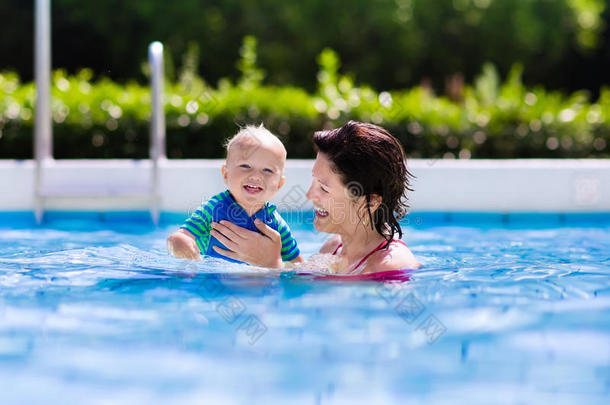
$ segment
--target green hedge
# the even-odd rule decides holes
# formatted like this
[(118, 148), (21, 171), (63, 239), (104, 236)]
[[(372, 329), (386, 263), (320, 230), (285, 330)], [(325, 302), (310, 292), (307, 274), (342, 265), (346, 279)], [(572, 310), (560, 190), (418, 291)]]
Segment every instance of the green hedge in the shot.
[[(425, 87), (378, 93), (366, 86), (357, 86), (349, 76), (340, 75), (338, 56), (328, 48), (319, 56), (318, 91), (313, 95), (300, 88), (261, 85), (262, 75), (256, 66), (255, 41), (249, 38), (244, 45), (240, 67), (243, 76), (236, 84), (222, 79), (217, 87), (211, 87), (186, 66), (176, 83), (166, 82), (167, 151), (170, 158), (218, 158), (223, 156), (223, 141), (236, 132), (240, 125), (262, 122), (285, 141), (290, 158), (306, 158), (314, 156), (310, 138), (315, 130), (339, 126), (350, 119), (373, 122), (384, 126), (401, 139), (410, 157), (439, 158), (609, 157), (610, 153), (610, 88), (601, 88), (599, 99), (592, 103), (584, 91), (568, 95), (537, 88), (526, 88), (521, 81), (522, 69), (516, 64), (503, 83), (493, 65), (486, 65), (472, 86), (456, 86), (452, 100), (435, 94)], [(120, 85), (106, 79), (92, 82), (92, 72), (86, 69), (73, 76), (59, 70), (53, 73), (52, 110), (54, 126), (54, 155), (58, 158), (143, 158), (148, 156), (148, 125), (150, 106), (150, 89), (135, 83)], [(0, 158), (32, 158), (33, 109), (35, 92), (32, 83), (21, 83), (15, 73), (2, 73), (0, 77)]]
[[(71, 0), (53, 0), (51, 4), (53, 48), (53, 64), (74, 73), (81, 67), (91, 67), (95, 76), (104, 75), (120, 81), (138, 79), (142, 82), (141, 62), (146, 60), (146, 48), (151, 41), (158, 40), (164, 43), (168, 57), (168, 74), (174, 78), (171, 60), (179, 65), (188, 48), (194, 44), (199, 47), (202, 60), (197, 71), (212, 84), (222, 77), (239, 78), (234, 62), (243, 36), (253, 33), (260, 41), (260, 64), (268, 73), (265, 83), (276, 85), (296, 85), (315, 92), (316, 57), (326, 46), (335, 49), (341, 56), (348, 71), (353, 72), (358, 82), (367, 83), (378, 89), (399, 89), (416, 85), (426, 76), (440, 92), (447, 77), (460, 72), (471, 82), (485, 61), (492, 61), (504, 75), (514, 62), (519, 61), (528, 67), (523, 79), (527, 84), (543, 83), (547, 89), (595, 89), (607, 80), (607, 57), (610, 46), (610, 37), (605, 30), (610, 23), (610, 11), (606, 0), (320, 0), (294, 1), (262, 0), (139, 0), (135, 1), (115, 0), (93, 1)], [(32, 56), (34, 1), (1, 0), (0, 16), (4, 16), (0, 30), (0, 70), (13, 69), (29, 81), (32, 76)]]

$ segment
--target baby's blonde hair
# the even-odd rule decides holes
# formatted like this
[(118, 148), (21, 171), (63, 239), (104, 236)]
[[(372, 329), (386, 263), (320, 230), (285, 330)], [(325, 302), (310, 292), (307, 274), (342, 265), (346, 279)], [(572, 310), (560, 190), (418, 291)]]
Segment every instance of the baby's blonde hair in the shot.
[(262, 123), (258, 126), (252, 125), (248, 125), (240, 129), (238, 133), (226, 141), (225, 145), (227, 157), (232, 147), (237, 144), (242, 142), (246, 145), (250, 146), (259, 145), (266, 141), (270, 141), (281, 145), (285, 157), (286, 153), (285, 147), (279, 138), (267, 129), (266, 129)]

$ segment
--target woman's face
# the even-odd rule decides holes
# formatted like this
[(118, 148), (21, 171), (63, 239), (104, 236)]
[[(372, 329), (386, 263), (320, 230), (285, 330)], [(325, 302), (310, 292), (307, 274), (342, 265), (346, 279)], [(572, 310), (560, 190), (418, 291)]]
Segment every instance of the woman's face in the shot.
[(332, 164), (325, 154), (318, 153), (312, 170), (313, 178), (312, 184), (307, 193), (307, 198), (313, 202), (315, 210), (314, 225), (317, 231), (338, 234), (350, 233), (355, 232), (357, 227), (361, 226), (361, 219), (362, 215), (358, 215), (362, 208), (361, 198), (357, 199), (351, 198), (348, 192), (348, 189), (343, 183), (340, 176), (332, 170)]

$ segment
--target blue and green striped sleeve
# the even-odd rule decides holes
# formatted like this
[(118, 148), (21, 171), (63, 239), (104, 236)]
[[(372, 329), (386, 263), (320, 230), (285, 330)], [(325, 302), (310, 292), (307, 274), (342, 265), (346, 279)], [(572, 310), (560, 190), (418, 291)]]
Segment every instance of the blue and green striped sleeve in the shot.
[(181, 228), (186, 230), (193, 235), (202, 255), (206, 253), (211, 239), (210, 230), (211, 230), (212, 214), (214, 206), (218, 201), (215, 196), (195, 211), (185, 222), (181, 227)]
[(282, 260), (286, 262), (291, 261), (295, 259), (300, 255), (300, 251), (297, 244), (296, 240), (291, 235), (290, 229), (286, 223), (280, 215), (274, 210), (273, 215), (274, 221), (277, 228), (276, 230), (280, 233), (282, 242), (282, 248), (281, 252)]

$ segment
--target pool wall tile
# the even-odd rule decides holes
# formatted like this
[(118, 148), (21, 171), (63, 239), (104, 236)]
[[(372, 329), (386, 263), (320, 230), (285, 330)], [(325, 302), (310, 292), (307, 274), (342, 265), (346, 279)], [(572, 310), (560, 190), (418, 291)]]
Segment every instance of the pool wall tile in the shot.
[[(481, 226), (517, 228), (526, 227), (543, 228), (568, 226), (572, 227), (579, 226), (593, 227), (602, 226), (610, 226), (610, 212), (590, 213), (522, 213), (478, 212), (431, 212), (433, 211), (410, 212), (400, 223), (403, 227), (422, 228), (440, 226)], [(117, 211), (70, 211), (52, 210), (44, 213), (42, 226), (54, 225), (67, 225), (83, 221), (102, 226), (106, 224), (110, 226), (125, 224), (136, 224), (146, 226), (152, 226), (152, 218), (148, 211), (135, 210)], [(0, 211), (0, 228), (12, 228), (33, 227), (37, 226), (33, 211)], [(292, 229), (310, 229), (313, 223), (314, 215), (310, 210), (301, 212), (289, 211), (280, 213)], [(160, 221), (160, 226), (180, 225), (189, 216), (189, 212), (161, 212)]]
[(150, 211), (109, 211), (107, 212), (101, 212), (101, 220), (104, 222), (114, 223), (115, 222), (131, 222), (148, 223), (152, 224), (152, 219)]
[(48, 223), (60, 221), (71, 221), (75, 220), (84, 221), (90, 221), (103, 222), (103, 212), (87, 211), (57, 211), (53, 210), (51, 211), (45, 211), (43, 218), (43, 223)]
[(570, 226), (610, 226), (610, 213), (575, 213), (564, 215), (564, 224)]
[(161, 212), (159, 222), (162, 225), (181, 225), (189, 216), (189, 212), (178, 213), (180, 212)]
[(537, 228), (540, 227), (558, 227), (563, 225), (565, 216), (563, 214), (555, 213), (508, 213), (506, 216), (506, 227), (528, 227), (532, 226)]
[(34, 213), (30, 211), (0, 211), (0, 227), (13, 227), (34, 226), (36, 225), (36, 221)]
[(405, 226), (418, 227), (437, 226), (442, 224), (446, 224), (450, 219), (449, 213), (441, 212), (410, 212), (400, 221), (401, 225)]
[(452, 212), (448, 214), (449, 216), (449, 222), (456, 225), (473, 224), (473, 223), (477, 224), (488, 225), (501, 226), (505, 224), (507, 220), (506, 214), (499, 213), (483, 212), (479, 213), (473, 212)]

